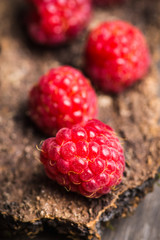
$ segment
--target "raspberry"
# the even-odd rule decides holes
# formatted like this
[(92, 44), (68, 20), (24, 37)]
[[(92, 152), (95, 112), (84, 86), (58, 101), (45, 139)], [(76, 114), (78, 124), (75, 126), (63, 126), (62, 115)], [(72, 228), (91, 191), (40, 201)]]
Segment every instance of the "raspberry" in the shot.
[(56, 45), (61, 44), (77, 36), (85, 27), (89, 21), (91, 13), (91, 4), (90, 0), (47, 0), (49, 1), (41, 0), (30, 0), (31, 4), (31, 8), (28, 14), (27, 23), (28, 31), (32, 39), (36, 42), (40, 44), (47, 45)]
[(56, 181), (68, 190), (79, 193), (89, 198), (97, 198), (107, 193), (121, 182), (125, 164), (123, 150), (117, 137), (113, 129), (98, 120), (93, 119), (87, 122), (84, 127), (75, 124), (71, 129), (67, 128), (62, 128), (57, 132), (56, 137), (50, 138), (44, 141), (41, 148), (40, 159), (44, 166), (46, 173), (51, 179)]
[(44, 132), (52, 136), (59, 129), (63, 127), (70, 127), (77, 123), (82, 125), (91, 118), (94, 118), (97, 114), (97, 98), (95, 93), (88, 80), (83, 76), (81, 72), (71, 67), (67, 66), (63, 66), (55, 69), (52, 69), (45, 75), (41, 77), (38, 84), (34, 86), (30, 92), (29, 99), (29, 106), (30, 116), (37, 125)]
[(93, 81), (103, 90), (107, 92), (119, 93), (127, 87), (131, 85), (135, 82), (140, 79), (146, 74), (150, 64), (150, 56), (146, 41), (144, 37), (141, 32), (137, 28), (126, 22), (120, 21), (113, 21), (109, 22), (105, 22), (100, 25), (96, 28), (90, 33), (86, 47), (85, 56), (86, 54), (86, 71)]

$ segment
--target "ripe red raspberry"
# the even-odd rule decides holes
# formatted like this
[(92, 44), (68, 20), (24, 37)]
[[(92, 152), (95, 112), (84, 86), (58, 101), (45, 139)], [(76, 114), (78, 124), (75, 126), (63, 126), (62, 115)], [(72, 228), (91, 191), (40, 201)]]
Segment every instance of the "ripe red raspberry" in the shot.
[(88, 22), (90, 18), (91, 12), (91, 4), (90, 0), (47, 0), (49, 1), (43, 0), (30, 0), (31, 4), (31, 9), (28, 15), (27, 22), (28, 31), (32, 39), (36, 42), (40, 44), (53, 45), (61, 44), (77, 36), (80, 31), (84, 29)]
[(150, 64), (150, 56), (146, 41), (142, 33), (137, 28), (126, 22), (120, 21), (112, 21), (103, 23), (92, 31), (89, 36), (88, 41), (86, 47), (86, 70), (88, 74), (95, 83), (103, 90), (107, 92), (111, 92), (116, 93), (120, 92), (135, 82), (140, 79), (146, 74)]
[(45, 75), (41, 77), (38, 84), (33, 87), (30, 93), (29, 98), (29, 106), (30, 116), (37, 125), (44, 132), (52, 136), (59, 129), (63, 127), (70, 127), (78, 123), (82, 125), (91, 118), (95, 117), (97, 114), (97, 99), (96, 95), (87, 78), (84, 77), (81, 72), (71, 67), (67, 66), (63, 66), (55, 69), (52, 69)]
[(47, 139), (42, 145), (41, 150), (40, 159), (44, 166), (46, 173), (51, 179), (56, 181), (70, 191), (77, 192), (89, 198), (97, 198), (107, 193), (118, 184), (120, 184), (125, 166), (123, 150), (117, 137), (112, 128), (99, 121), (94, 119), (87, 122), (85, 126), (76, 125), (71, 128), (62, 128), (55, 137)]

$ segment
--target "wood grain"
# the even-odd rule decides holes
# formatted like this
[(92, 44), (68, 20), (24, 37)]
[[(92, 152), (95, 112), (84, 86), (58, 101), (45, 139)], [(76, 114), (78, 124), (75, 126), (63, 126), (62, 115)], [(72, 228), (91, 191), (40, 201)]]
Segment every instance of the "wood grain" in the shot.
[(102, 239), (105, 240), (159, 240), (160, 238), (160, 184), (160, 180), (158, 184), (157, 182), (154, 187), (154, 191), (146, 196), (144, 200), (141, 202), (133, 216), (128, 217), (124, 219), (122, 219), (116, 220), (111, 223), (114, 230), (108, 229), (105, 230)]

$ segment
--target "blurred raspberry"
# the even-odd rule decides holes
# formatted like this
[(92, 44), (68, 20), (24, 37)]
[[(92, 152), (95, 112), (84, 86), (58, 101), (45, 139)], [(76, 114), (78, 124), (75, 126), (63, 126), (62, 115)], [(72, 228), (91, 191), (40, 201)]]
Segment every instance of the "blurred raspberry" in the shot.
[(125, 164), (123, 150), (117, 137), (113, 129), (98, 120), (89, 120), (84, 127), (77, 125), (73, 126), (71, 129), (65, 128), (60, 129), (56, 136), (57, 137), (47, 139), (42, 145), (40, 158), (47, 174), (51, 179), (56, 181), (68, 190), (79, 193), (88, 198), (97, 198), (109, 192), (113, 188), (121, 182)]
[(69, 40), (76, 37), (86, 26), (89, 21), (91, 13), (91, 4), (90, 0), (47, 0), (49, 1), (41, 0), (29, 0), (31, 6), (28, 15), (27, 19), (27, 23), (28, 31), (32, 39), (36, 42), (40, 44), (49, 45), (56, 45), (64, 43)]
[(52, 69), (45, 75), (41, 77), (39, 83), (33, 87), (30, 92), (29, 99), (29, 106), (30, 116), (39, 128), (44, 132), (52, 136), (59, 129), (63, 127), (70, 127), (78, 123), (82, 125), (87, 121), (97, 115), (97, 98), (95, 93), (88, 80), (83, 76), (81, 72), (71, 67), (67, 66), (63, 66), (55, 69)]
[(135, 82), (140, 79), (147, 73), (150, 63), (150, 56), (148, 47), (145, 39), (142, 33), (137, 28), (126, 22), (122, 21), (112, 21), (110, 22), (105, 22), (100, 25), (90, 32), (88, 39), (85, 53), (86, 61), (86, 71), (91, 78), (103, 91), (116, 93), (120, 92)]

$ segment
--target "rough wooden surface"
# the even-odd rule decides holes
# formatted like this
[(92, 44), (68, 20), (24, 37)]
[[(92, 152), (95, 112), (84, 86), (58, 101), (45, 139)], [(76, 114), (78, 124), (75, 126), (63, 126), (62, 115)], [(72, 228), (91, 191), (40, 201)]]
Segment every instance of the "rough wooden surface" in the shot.
[[(160, 231), (159, 227), (160, 219), (160, 179), (154, 186), (154, 190), (153, 192), (148, 194), (142, 202), (141, 202), (133, 215), (126, 218), (122, 219), (113, 220), (104, 231), (102, 236), (102, 240), (160, 240)], [(68, 239), (61, 235), (58, 235), (54, 232), (47, 231), (45, 232), (40, 234), (33, 240), (54, 240), (52, 239), (61, 240), (66, 240)], [(0, 234), (0, 238), (1, 240), (5, 240), (10, 239), (10, 235), (6, 233), (5, 237)], [(12, 237), (12, 240), (20, 240), (23, 238), (19, 237)], [(24, 237), (23, 240), (29, 240), (29, 237)]]
[(144, 201), (141, 202), (133, 216), (128, 217), (124, 219), (120, 219), (115, 221), (111, 223), (112, 230), (109, 229), (105, 230), (102, 239), (105, 240), (160, 240), (160, 186), (160, 180), (158, 185), (158, 183), (155, 184), (154, 191), (146, 196)]
[(125, 174), (121, 185), (114, 191), (100, 199), (91, 201), (72, 193), (67, 193), (63, 189), (52, 182), (46, 177), (40, 163), (37, 159), (39, 154), (35, 147), (40, 141), (46, 137), (36, 129), (27, 116), (27, 100), (28, 92), (32, 85), (36, 82), (40, 75), (47, 71), (49, 68), (64, 64), (69, 64), (81, 68), (82, 66), (82, 54), (85, 37), (85, 34), (68, 46), (56, 49), (49, 49), (35, 46), (26, 37), (23, 25), (19, 24), (22, 20), (22, 10), (24, 5), (24, 1), (20, 0), (11, 1), (7, 0), (0, 1), (0, 20), (4, 23), (0, 25), (1, 65), (1, 77), (0, 81), (1, 91), (0, 126), (1, 130), (0, 141), (1, 160), (0, 163), (0, 179), (1, 183), (0, 192), (0, 220), (3, 227), (6, 225), (6, 230), (10, 229), (14, 233), (38, 234), (45, 226), (55, 228), (60, 232), (83, 237), (97, 237), (97, 231), (100, 221), (107, 221), (118, 215), (125, 215), (133, 210), (144, 195), (149, 191), (152, 184), (151, 178), (154, 178), (157, 171), (160, 165), (160, 139), (158, 122), (159, 114), (159, 100), (157, 96), (158, 82), (158, 74), (156, 70), (157, 58), (160, 36), (159, 31), (159, 19), (160, 5), (156, 0), (154, 4), (148, 0), (131, 0), (123, 7), (119, 7), (108, 10), (96, 10), (92, 21), (90, 27), (100, 21), (106, 19), (121, 18), (132, 22), (139, 26), (145, 33), (149, 42), (153, 58), (153, 62), (151, 70), (145, 79), (117, 97), (112, 97), (108, 95), (103, 95), (99, 93), (100, 119), (115, 128), (117, 132), (124, 140), (124, 147), (127, 161)]

